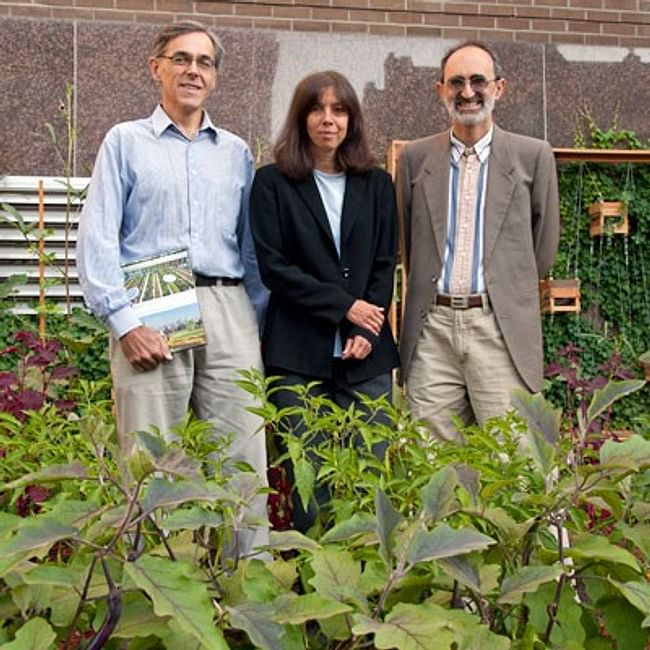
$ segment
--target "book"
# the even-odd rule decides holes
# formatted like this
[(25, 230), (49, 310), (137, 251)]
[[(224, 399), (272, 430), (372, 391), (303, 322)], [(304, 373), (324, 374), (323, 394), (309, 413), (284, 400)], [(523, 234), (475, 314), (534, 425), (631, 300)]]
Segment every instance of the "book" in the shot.
[(136, 314), (144, 324), (159, 331), (166, 337), (170, 351), (175, 352), (207, 344), (206, 332), (204, 327), (187, 249), (180, 249), (157, 256), (148, 257), (122, 266), (125, 287)]

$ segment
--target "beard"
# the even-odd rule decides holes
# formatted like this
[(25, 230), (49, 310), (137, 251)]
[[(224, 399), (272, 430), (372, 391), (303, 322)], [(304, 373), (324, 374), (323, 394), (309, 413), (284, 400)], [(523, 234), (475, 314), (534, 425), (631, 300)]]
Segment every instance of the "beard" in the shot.
[[(449, 114), (453, 121), (464, 126), (475, 126), (482, 123), (490, 117), (495, 107), (496, 100), (493, 95), (475, 95), (469, 102), (461, 97), (457, 97), (451, 100), (445, 100), (445, 105)], [(479, 111), (474, 113), (465, 113), (456, 107), (463, 104), (472, 103), (477, 100), (482, 101), (482, 105)]]

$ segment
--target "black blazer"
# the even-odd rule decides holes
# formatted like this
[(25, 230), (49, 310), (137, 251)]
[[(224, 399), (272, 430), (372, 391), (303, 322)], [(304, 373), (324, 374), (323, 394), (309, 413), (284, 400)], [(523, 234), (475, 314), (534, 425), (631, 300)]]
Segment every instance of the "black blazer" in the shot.
[(363, 360), (351, 360), (343, 362), (348, 383), (365, 381), (388, 371), (400, 363), (387, 319), (379, 336), (353, 325), (344, 316), (356, 298), (386, 307), (386, 315), (391, 301), (397, 242), (397, 218), (394, 189), (390, 176), (378, 167), (366, 173), (347, 175), (341, 222), (341, 254), (339, 258), (322, 201), (313, 177), (301, 182), (290, 179), (273, 164), (258, 169), (252, 186), (250, 208), (251, 224), (261, 277), (271, 294), (263, 332), (262, 351), (265, 367), (317, 378), (331, 378), (333, 370), (333, 349), (336, 330), (340, 327), (343, 344), (351, 336), (361, 334), (373, 344), (372, 352)]

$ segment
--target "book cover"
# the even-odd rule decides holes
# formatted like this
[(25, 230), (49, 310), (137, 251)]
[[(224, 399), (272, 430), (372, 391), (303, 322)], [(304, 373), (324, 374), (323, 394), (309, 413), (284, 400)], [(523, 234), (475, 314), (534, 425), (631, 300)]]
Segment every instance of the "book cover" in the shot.
[(172, 352), (205, 345), (207, 341), (197, 296), (194, 278), (190, 265), (188, 251), (184, 249), (136, 261), (123, 266), (125, 288), (137, 315), (144, 324), (161, 332), (167, 339), (169, 347)]

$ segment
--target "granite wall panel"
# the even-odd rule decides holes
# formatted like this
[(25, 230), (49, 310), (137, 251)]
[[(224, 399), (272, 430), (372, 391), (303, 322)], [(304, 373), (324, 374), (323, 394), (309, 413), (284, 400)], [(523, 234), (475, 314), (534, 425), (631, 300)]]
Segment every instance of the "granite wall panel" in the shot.
[(66, 94), (66, 83), (73, 81), (74, 60), (74, 29), (72, 23), (39, 21), (23, 19), (0, 19), (0, 51), (4, 60), (0, 86), (0, 174), (50, 174), (60, 172), (62, 167), (46, 123), (53, 125), (56, 140), (63, 145), (65, 152), (65, 121), (61, 110)]
[[(288, 32), (229, 28), (218, 31), (226, 49), (225, 64), (219, 72), (217, 90), (207, 105), (215, 122), (248, 140), (259, 163), (269, 160), (271, 143), (283, 123), (296, 82), (312, 71), (333, 68), (348, 76), (363, 102), (373, 151), (382, 160), (390, 139), (413, 139), (447, 128), (449, 118), (435, 91), (441, 55), (454, 41), (438, 38)], [(0, 174), (61, 174), (62, 167), (43, 123), (54, 122), (60, 142), (64, 142), (59, 106), (67, 82), (76, 81), (75, 123), (77, 130), (76, 175), (89, 174), (98, 147), (106, 131), (117, 122), (150, 114), (158, 98), (158, 91), (147, 70), (147, 57), (151, 41), (159, 26), (142, 23), (31, 20), (0, 17), (0, 47), (5, 57), (5, 91), (0, 96)], [(642, 81), (650, 76), (650, 50), (522, 43), (500, 41), (493, 44), (501, 60), (508, 83), (505, 96), (497, 105), (495, 117), (504, 128), (537, 137), (547, 137), (554, 146), (571, 146), (579, 110), (586, 105), (598, 123), (605, 126), (617, 119), (619, 125), (636, 130), (644, 139), (650, 135), (650, 123), (644, 117), (650, 98), (650, 87)]]

